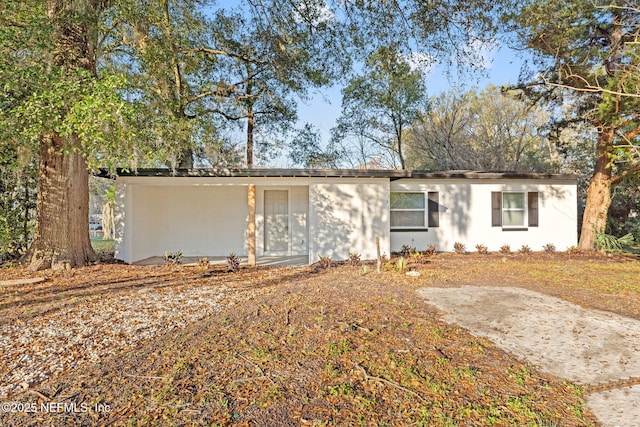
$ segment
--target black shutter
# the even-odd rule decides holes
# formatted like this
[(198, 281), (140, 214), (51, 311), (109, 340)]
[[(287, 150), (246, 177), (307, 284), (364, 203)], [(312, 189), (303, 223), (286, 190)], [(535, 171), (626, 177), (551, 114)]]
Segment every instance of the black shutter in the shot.
[(539, 214), (538, 203), (538, 196), (539, 196), (538, 192), (528, 192), (528, 223), (529, 227), (538, 227), (538, 218)]
[(428, 227), (439, 227), (439, 192), (428, 192)]
[(493, 227), (502, 227), (502, 192), (492, 192), (491, 195), (492, 222)]

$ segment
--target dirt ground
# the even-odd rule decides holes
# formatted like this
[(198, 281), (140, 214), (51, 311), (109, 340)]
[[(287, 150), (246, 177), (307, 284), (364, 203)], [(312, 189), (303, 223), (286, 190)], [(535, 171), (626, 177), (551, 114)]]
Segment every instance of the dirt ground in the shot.
[(553, 297), (525, 289), (510, 287), (479, 287), (468, 286), (459, 288), (426, 288), (418, 290), (419, 294), (442, 311), (444, 320), (461, 326), (469, 330), (475, 335), (486, 337), (503, 349), (558, 377), (567, 378), (574, 382), (591, 386), (587, 403), (605, 426), (635, 427), (640, 417), (640, 321), (608, 312), (584, 308)]
[[(46, 377), (31, 379), (1, 399), (0, 426), (131, 425), (261, 425), (574, 426), (600, 426), (595, 406), (585, 406), (592, 395), (587, 382), (553, 373), (511, 349), (504, 351), (491, 339), (442, 320), (443, 311), (418, 293), (418, 289), (449, 289), (473, 286), (480, 292), (492, 292), (496, 285), (532, 291), (583, 307), (640, 319), (640, 264), (635, 258), (555, 255), (501, 256), (437, 254), (424, 263), (408, 266), (421, 274), (411, 278), (390, 263), (380, 275), (370, 266), (353, 266), (243, 269), (235, 274), (217, 268), (98, 265), (68, 272), (47, 272), (43, 283), (0, 287), (0, 342), (15, 353), (0, 353), (0, 375), (22, 383), (12, 376), (20, 369), (27, 375), (32, 360), (44, 367), (53, 358), (72, 361), (60, 370), (48, 369)], [(35, 276), (21, 268), (0, 269), (0, 281)], [(56, 331), (54, 347), (37, 331)], [(18, 368), (15, 354), (31, 357)], [(85, 324), (93, 329), (76, 331)]]

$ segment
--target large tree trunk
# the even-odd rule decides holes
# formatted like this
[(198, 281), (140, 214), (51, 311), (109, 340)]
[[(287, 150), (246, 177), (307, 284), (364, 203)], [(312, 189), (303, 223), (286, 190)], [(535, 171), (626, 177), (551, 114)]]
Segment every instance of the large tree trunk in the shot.
[(88, 180), (87, 164), (81, 154), (72, 150), (65, 152), (61, 148), (76, 146), (77, 140), (65, 141), (57, 133), (53, 132), (43, 136), (40, 149), (40, 158), (35, 237), (30, 250), (30, 270), (55, 269), (64, 269), (83, 265), (96, 258), (90, 243), (89, 233)]
[[(39, 174), (36, 213), (36, 227), (33, 242), (28, 254), (30, 262), (29, 269), (33, 270), (70, 268), (84, 265), (96, 257), (90, 243), (88, 219), (88, 177), (87, 164), (80, 151), (81, 145), (76, 134), (63, 139), (57, 130), (53, 129), (43, 134), (40, 144)], [(57, 0), (47, 0), (47, 12), (52, 25), (53, 52), (51, 65), (67, 71), (69, 78), (73, 78), (75, 70), (84, 69), (96, 75), (96, 60), (97, 24), (100, 12), (108, 6), (111, 0), (87, 0), (79, 1)], [(60, 105), (60, 114), (65, 114), (68, 107)]]
[(600, 130), (598, 136), (598, 142), (596, 146), (596, 161), (594, 170), (594, 174), (588, 186), (585, 210), (583, 215), (583, 219), (579, 244), (579, 248), (587, 250), (594, 248), (595, 237), (599, 233), (604, 233), (606, 228), (608, 210), (611, 202), (610, 191), (612, 183), (612, 179), (611, 160), (609, 154), (614, 141), (614, 135), (615, 131), (613, 127), (607, 127)]

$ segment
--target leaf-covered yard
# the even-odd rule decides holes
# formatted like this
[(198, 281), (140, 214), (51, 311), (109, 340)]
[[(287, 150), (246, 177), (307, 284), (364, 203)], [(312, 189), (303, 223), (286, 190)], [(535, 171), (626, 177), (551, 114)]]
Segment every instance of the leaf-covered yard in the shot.
[[(47, 273), (47, 281), (38, 284), (0, 287), (0, 402), (16, 402), (0, 412), (1, 425), (535, 425), (585, 426), (598, 424), (584, 406), (584, 388), (544, 374), (494, 347), (491, 342), (440, 321), (437, 311), (414, 291), (427, 286), (492, 285), (522, 286), (579, 304), (640, 319), (640, 262), (626, 257), (547, 255), (466, 255), (440, 254), (415, 267), (423, 275), (413, 278), (396, 271), (376, 272), (346, 265), (319, 270), (312, 267), (243, 269), (238, 274), (194, 266), (150, 266), (98, 265), (70, 271)], [(0, 270), (0, 281), (30, 275), (25, 270), (17, 268)]]

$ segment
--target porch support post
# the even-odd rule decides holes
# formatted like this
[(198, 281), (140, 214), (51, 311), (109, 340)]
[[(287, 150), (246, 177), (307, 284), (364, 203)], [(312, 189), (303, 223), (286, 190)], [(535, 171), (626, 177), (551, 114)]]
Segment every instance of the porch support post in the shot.
[(256, 214), (256, 188), (255, 184), (249, 184), (248, 187), (248, 265), (252, 266), (256, 266), (256, 226), (255, 222)]

